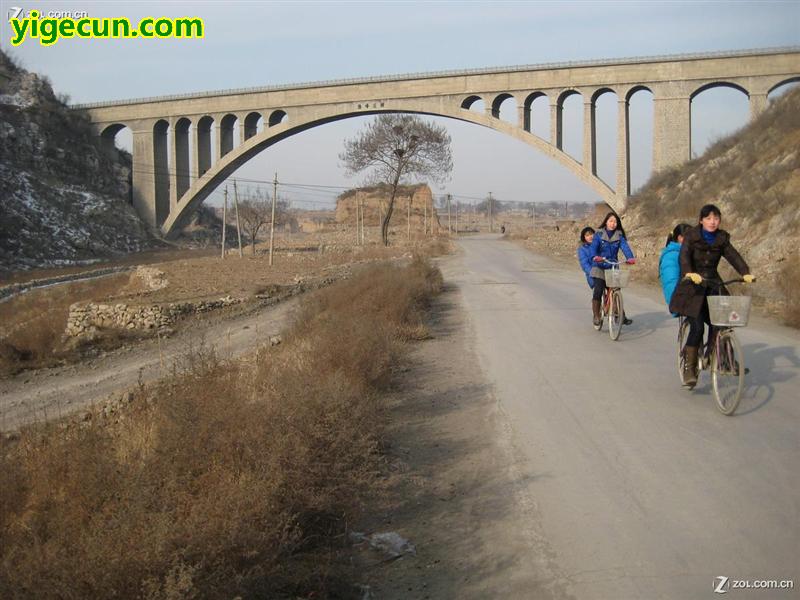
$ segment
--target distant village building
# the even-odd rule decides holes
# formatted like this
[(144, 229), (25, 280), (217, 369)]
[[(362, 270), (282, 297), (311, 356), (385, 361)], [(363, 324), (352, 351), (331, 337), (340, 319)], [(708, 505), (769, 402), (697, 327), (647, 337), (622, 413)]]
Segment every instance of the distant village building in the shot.
[[(411, 230), (423, 230), (427, 214), (428, 231), (441, 227), (433, 201), (431, 190), (427, 184), (401, 186), (395, 199), (393, 212), (390, 224), (394, 227), (407, 227), (410, 204)], [(365, 226), (379, 226), (386, 212), (391, 192), (387, 185), (348, 190), (338, 197), (335, 216), (336, 222), (343, 224), (356, 223), (356, 212), (360, 202), (363, 208)]]

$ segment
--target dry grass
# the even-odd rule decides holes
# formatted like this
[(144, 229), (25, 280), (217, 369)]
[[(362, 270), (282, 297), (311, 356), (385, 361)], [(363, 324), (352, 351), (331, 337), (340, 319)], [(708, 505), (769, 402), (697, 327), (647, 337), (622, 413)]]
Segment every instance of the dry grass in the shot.
[(782, 291), (785, 297), (786, 308), (783, 315), (785, 323), (793, 327), (800, 328), (800, 254), (796, 254), (787, 260), (781, 272), (780, 283)]
[(171, 380), (152, 390), (141, 389), (118, 423), (105, 426), (97, 418), (79, 427), (44, 426), (25, 431), (17, 443), (5, 442), (0, 459), (0, 598), (210, 598), (353, 597), (346, 568), (338, 557), (346, 543), (346, 529), (376, 484), (383, 420), (380, 393), (389, 383), (391, 370), (402, 352), (401, 340), (421, 335), (423, 308), (441, 285), (441, 274), (419, 258), (406, 268), (370, 266), (351, 279), (310, 295), (280, 346), (260, 350), (255, 359), (225, 365), (203, 347), (187, 355)]
[(62, 348), (61, 338), (66, 326), (70, 305), (77, 302), (104, 298), (115, 294), (129, 282), (129, 274), (123, 273), (94, 280), (65, 284), (49, 288), (32, 290), (0, 304), (0, 377), (27, 368), (36, 368), (50, 366), (68, 358)]

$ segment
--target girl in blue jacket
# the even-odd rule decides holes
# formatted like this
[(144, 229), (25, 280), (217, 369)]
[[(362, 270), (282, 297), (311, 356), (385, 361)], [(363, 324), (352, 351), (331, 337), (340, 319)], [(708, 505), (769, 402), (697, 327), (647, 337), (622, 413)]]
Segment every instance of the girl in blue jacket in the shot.
[[(594, 326), (598, 328), (602, 323), (601, 302), (606, 288), (605, 279), (605, 270), (612, 267), (603, 259), (618, 262), (618, 251), (622, 250), (628, 264), (635, 264), (635, 257), (625, 238), (625, 233), (618, 215), (612, 211), (606, 215), (600, 227), (594, 236), (590, 249), (594, 264), (591, 269), (590, 273), (593, 279), (593, 294), (592, 305)], [(633, 322), (623, 314), (623, 322), (627, 325)]]
[(583, 228), (580, 235), (580, 243), (577, 250), (578, 259), (581, 267), (586, 277), (589, 287), (593, 288), (593, 280), (590, 273), (591, 273), (593, 255), (591, 253), (591, 246), (595, 232), (595, 230), (591, 227), (588, 226)]
[[(681, 246), (685, 232), (691, 228), (691, 224), (681, 223), (676, 226), (668, 237), (665, 247), (661, 251), (659, 262), (659, 276), (665, 301), (668, 307), (674, 291), (680, 279), (680, 270), (679, 257)], [(673, 313), (674, 318), (679, 315)]]

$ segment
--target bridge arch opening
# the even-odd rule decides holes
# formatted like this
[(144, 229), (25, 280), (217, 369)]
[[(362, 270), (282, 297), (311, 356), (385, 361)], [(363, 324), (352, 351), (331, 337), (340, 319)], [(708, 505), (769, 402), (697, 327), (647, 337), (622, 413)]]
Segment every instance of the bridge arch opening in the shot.
[(232, 151), (238, 144), (238, 137), (240, 136), (235, 135), (238, 129), (238, 124), (239, 118), (235, 115), (230, 113), (223, 116), (220, 122), (219, 134), (220, 136), (220, 158)]
[(479, 96), (475, 95), (471, 95), (464, 99), (461, 104), (461, 108), (482, 114), (486, 113), (485, 112), (485, 103), (483, 99)]
[(187, 118), (183, 117), (176, 121), (174, 129), (175, 164), (176, 186), (177, 200), (179, 200), (190, 187), (191, 177), (190, 161), (192, 154), (192, 148), (190, 132), (191, 128), (191, 121)]
[[(614, 191), (596, 178), (587, 178), (575, 160), (565, 158), (563, 153), (553, 151), (552, 146), (542, 140), (534, 141), (534, 136), (522, 133), (520, 128), (482, 114), (460, 113), (457, 109), (451, 113), (441, 113), (438, 108), (428, 112), (416, 110), (376, 110), (366, 114), (362, 112), (332, 115), (300, 123), (275, 133), (265, 130), (254, 143), (243, 149), (236, 149), (231, 157), (224, 157), (191, 191), (190, 205), (183, 204), (161, 229), (168, 235), (178, 227), (207, 198), (212, 196), (216, 199), (222, 195), (221, 187), (237, 171), (262, 152), (280, 144), (282, 148), (293, 145), (291, 139), (310, 130), (319, 130), (330, 124), (372, 117), (383, 112), (412, 114), (447, 122), (449, 131), (452, 126), (464, 129), (469, 137), (484, 135), (477, 132), (490, 132), (507, 140), (513, 144), (520, 144), (529, 151), (532, 146), (541, 152), (516, 152), (500, 160), (511, 175), (505, 178), (510, 181), (519, 174), (530, 174), (533, 161), (542, 172), (548, 171), (547, 184), (538, 186), (530, 195), (515, 193), (516, 199), (523, 202), (542, 201), (548, 197), (560, 198), (560, 203), (582, 199), (591, 203), (603, 201), (615, 206)], [(474, 164), (467, 170), (469, 178), (476, 178), (475, 192), (469, 191), (469, 195), (486, 195), (486, 168), (490, 173), (498, 162), (494, 149), (483, 164)], [(251, 174), (244, 170), (243, 176), (258, 179), (264, 175), (253, 163)], [(496, 198), (508, 200), (510, 196), (502, 197), (502, 184), (491, 187)], [(265, 155), (261, 161), (269, 161), (270, 168), (280, 169), (275, 157)], [(481, 142), (469, 144), (474, 147), (495, 148), (494, 140), (487, 144), (485, 139)], [(288, 165), (280, 172), (289, 172), (292, 168)], [(302, 181), (303, 174), (294, 178)]]
[(244, 139), (246, 140), (252, 138), (262, 131), (264, 127), (264, 120), (261, 114), (257, 112), (251, 112), (244, 118)]
[(691, 114), (690, 119), (691, 125), (690, 148), (692, 158), (696, 158), (704, 153), (715, 143), (738, 130), (749, 122), (750, 115), (749, 96), (747, 90), (736, 84), (722, 81), (707, 84), (700, 87), (690, 96), (691, 106)]
[(197, 123), (196, 135), (198, 165), (197, 164), (198, 177), (200, 177), (209, 170), (215, 159), (213, 150), (214, 146), (213, 144), (214, 138), (213, 128), (214, 120), (211, 116), (206, 115), (200, 118)]
[(268, 123), (270, 128), (280, 124), (288, 121), (288, 115), (285, 111), (281, 110), (274, 110), (270, 115)]
[(570, 89), (561, 93), (558, 98), (557, 105), (556, 132), (556, 147), (580, 163), (583, 162), (583, 135), (584, 117), (583, 96), (578, 90)]
[(618, 98), (616, 92), (610, 88), (603, 88), (592, 94), (590, 114), (593, 121), (590, 125), (592, 132), (591, 138), (593, 145), (589, 150), (592, 173), (604, 181), (610, 186), (616, 189), (617, 185), (617, 157), (620, 150), (618, 146), (618, 127), (619, 121), (618, 110)]
[(106, 156), (127, 166), (128, 167), (127, 182), (127, 186), (128, 202), (132, 204), (133, 200), (132, 161), (132, 155), (133, 137), (132, 130), (126, 125), (122, 123), (115, 123), (104, 128), (100, 133), (100, 139), (101, 149)]
[(504, 93), (497, 96), (492, 103), (492, 116), (514, 125), (518, 125), (517, 106), (516, 98), (512, 94)]
[(550, 114), (550, 106), (549, 99), (546, 93), (542, 92), (535, 92), (528, 95), (524, 102), (524, 118), (523, 129), (549, 143), (551, 139)]
[(628, 114), (629, 144), (630, 188), (634, 192), (647, 182), (652, 174), (653, 156), (653, 148), (654, 96), (651, 90), (645, 86), (637, 86), (629, 90), (626, 95)]
[(795, 78), (791, 78), (774, 85), (768, 92), (768, 98), (770, 102), (775, 100), (787, 92), (800, 86), (800, 77)]

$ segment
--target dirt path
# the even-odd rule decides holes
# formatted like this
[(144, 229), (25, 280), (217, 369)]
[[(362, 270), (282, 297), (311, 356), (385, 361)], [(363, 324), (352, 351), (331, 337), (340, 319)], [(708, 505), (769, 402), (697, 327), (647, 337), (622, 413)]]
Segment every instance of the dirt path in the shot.
[(536, 503), (524, 489), (531, 476), (521, 456), (512, 443), (510, 423), (484, 375), (475, 351), (475, 334), (458, 288), (449, 286), (433, 308), (432, 338), (415, 347), (399, 392), (393, 397), (390, 410), (390, 469), (395, 473), (380, 517), (360, 526), (370, 533), (395, 531), (416, 545), (416, 556), (406, 555), (392, 562), (371, 549), (363, 552), (363, 583), (370, 586), (371, 597), (384, 600), (405, 599), (444, 599), (527, 598), (534, 587), (538, 598), (569, 598), (553, 581), (551, 551), (538, 528), (539, 519)]
[(0, 380), (0, 430), (11, 430), (28, 423), (43, 421), (85, 409), (94, 403), (107, 399), (111, 394), (134, 386), (140, 381), (147, 383), (168, 375), (175, 361), (187, 352), (201, 344), (213, 346), (222, 357), (235, 357), (251, 351), (261, 344), (266, 343), (283, 328), (298, 299), (291, 299), (274, 306), (257, 309), (250, 313), (226, 319), (223, 314), (201, 317), (189, 327), (170, 338), (161, 340), (155, 339), (143, 343), (121, 348), (80, 364), (31, 372), (24, 372), (10, 379)]

